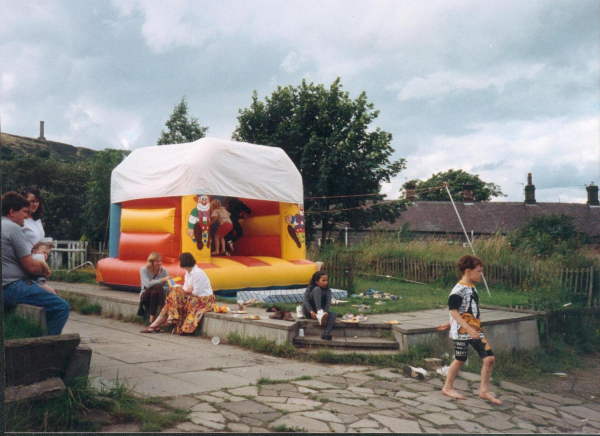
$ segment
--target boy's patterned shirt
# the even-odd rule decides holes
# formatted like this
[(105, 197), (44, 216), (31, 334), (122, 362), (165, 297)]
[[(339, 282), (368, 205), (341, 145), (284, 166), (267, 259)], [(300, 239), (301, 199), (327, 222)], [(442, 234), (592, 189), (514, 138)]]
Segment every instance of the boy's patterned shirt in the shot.
[[(478, 293), (475, 287), (460, 281), (454, 286), (450, 294), (448, 302), (449, 310), (457, 309), (459, 314), (467, 313), (471, 314), (475, 319), (480, 319), (480, 311), (478, 301)], [(455, 319), (450, 314), (450, 320), (451, 324), (450, 329), (450, 337), (454, 340), (472, 340), (471, 336), (467, 333), (460, 333), (459, 331), (461, 327)]]

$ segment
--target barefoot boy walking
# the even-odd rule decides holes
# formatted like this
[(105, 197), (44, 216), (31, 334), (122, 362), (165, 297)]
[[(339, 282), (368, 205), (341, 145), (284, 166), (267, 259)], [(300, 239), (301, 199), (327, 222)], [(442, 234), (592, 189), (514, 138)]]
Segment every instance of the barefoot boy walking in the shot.
[(453, 387), (453, 383), (461, 368), (467, 359), (468, 346), (471, 345), (483, 360), (479, 393), (480, 398), (499, 405), (503, 403), (489, 391), (490, 378), (495, 359), (494, 355), (480, 327), (480, 321), (479, 296), (474, 284), (481, 280), (484, 263), (479, 258), (469, 255), (465, 255), (457, 263), (458, 268), (462, 274), (462, 278), (454, 287), (450, 294), (448, 303), (450, 314), (450, 322), (438, 327), (439, 331), (450, 328), (450, 335), (454, 343), (455, 359), (449, 367), (447, 377), (442, 391), (445, 395), (457, 399), (465, 400), (466, 398), (457, 392)]

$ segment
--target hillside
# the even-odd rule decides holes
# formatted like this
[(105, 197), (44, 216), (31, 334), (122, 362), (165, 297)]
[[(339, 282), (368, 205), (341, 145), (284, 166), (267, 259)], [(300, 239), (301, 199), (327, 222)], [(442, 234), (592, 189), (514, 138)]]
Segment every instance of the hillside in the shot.
[(34, 154), (46, 158), (50, 158), (67, 162), (74, 162), (88, 159), (96, 153), (96, 151), (88, 148), (78, 147), (63, 143), (20, 136), (4, 133), (0, 133), (1, 158), (6, 161), (15, 159), (27, 154)]

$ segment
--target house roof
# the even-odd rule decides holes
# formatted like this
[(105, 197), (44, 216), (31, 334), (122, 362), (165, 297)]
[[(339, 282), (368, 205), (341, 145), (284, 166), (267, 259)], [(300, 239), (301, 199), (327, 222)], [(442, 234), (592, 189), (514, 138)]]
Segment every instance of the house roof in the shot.
[[(455, 204), (467, 231), (482, 234), (491, 234), (500, 230), (513, 231), (523, 226), (530, 217), (541, 214), (550, 215), (559, 215), (564, 214), (574, 217), (574, 225), (578, 231), (594, 237), (600, 236), (600, 207), (591, 207), (586, 204), (562, 203), (538, 203), (534, 205), (526, 205), (521, 202), (487, 202), (468, 205), (461, 203)], [(394, 223), (382, 222), (373, 227), (374, 230), (384, 230), (399, 231), (405, 223), (409, 223), (409, 230), (420, 232), (445, 233), (462, 233), (462, 229), (451, 202), (415, 202), (408, 206), (407, 211), (402, 212), (400, 216)]]

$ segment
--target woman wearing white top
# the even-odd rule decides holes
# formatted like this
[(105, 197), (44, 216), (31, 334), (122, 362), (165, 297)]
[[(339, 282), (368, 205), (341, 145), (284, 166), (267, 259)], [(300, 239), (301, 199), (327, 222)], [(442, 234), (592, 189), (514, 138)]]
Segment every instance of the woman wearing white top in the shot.
[(30, 203), (29, 210), (29, 217), (24, 220), (24, 225), (23, 230), (26, 239), (32, 246), (41, 241), (45, 237), (45, 233), (41, 219), (44, 213), (44, 209), (43, 200), (40, 191), (35, 187), (29, 187), (20, 192)]
[(174, 287), (168, 296), (165, 304), (160, 314), (154, 322), (148, 327), (140, 332), (143, 333), (151, 333), (160, 332), (160, 327), (165, 324), (174, 326), (173, 333), (186, 334), (190, 334), (194, 332), (199, 324), (204, 313), (213, 310), (213, 306), (215, 302), (215, 297), (209, 280), (206, 274), (196, 265), (196, 261), (191, 253), (182, 253), (179, 259), (180, 263), (180, 267), (186, 271), (183, 287), (179, 286)]

